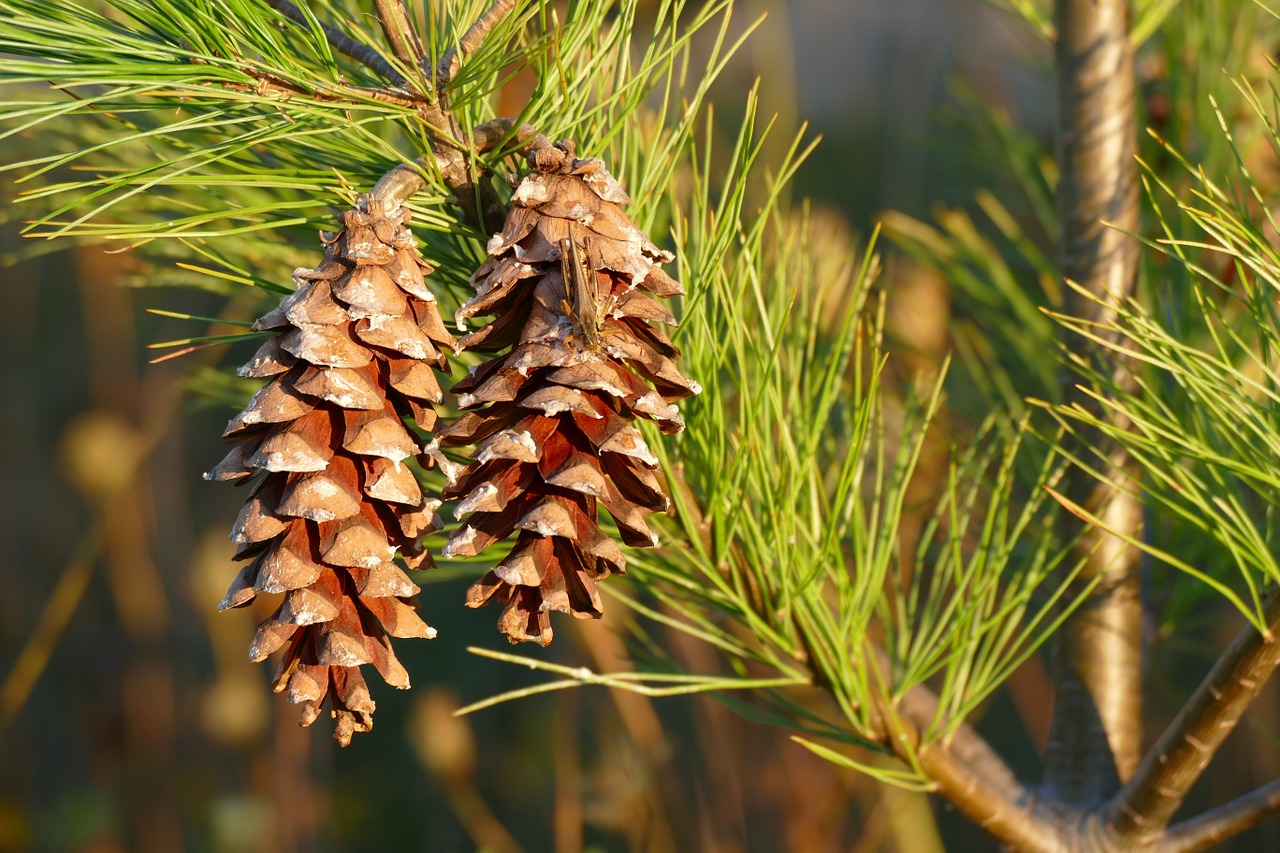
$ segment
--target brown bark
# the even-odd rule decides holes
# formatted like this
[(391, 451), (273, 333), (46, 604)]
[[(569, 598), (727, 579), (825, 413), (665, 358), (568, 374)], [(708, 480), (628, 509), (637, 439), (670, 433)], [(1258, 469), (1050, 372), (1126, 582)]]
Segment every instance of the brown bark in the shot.
[[(1111, 808), (1110, 830), (1119, 840), (1146, 844), (1163, 831), (1191, 788), (1280, 662), (1280, 643), (1249, 625), (1244, 627), (1146, 756)], [(1232, 818), (1216, 821), (1220, 833), (1250, 814), (1259, 819), (1277, 808), (1275, 791), (1265, 794), (1253, 793), (1225, 807)], [(1173, 849), (1199, 849), (1187, 839), (1207, 837), (1214, 822), (1182, 827), (1172, 836), (1184, 839), (1180, 843), (1170, 839)], [(1273, 591), (1265, 603), (1270, 635), (1280, 628), (1280, 592)], [(1209, 821), (1212, 812), (1197, 821)]]
[(488, 35), (516, 7), (516, 0), (494, 0), (490, 7), (480, 15), (455, 46), (450, 48), (441, 59), (436, 72), (437, 89), (445, 88), (452, 80), (464, 58), (478, 49)]
[(1280, 780), (1276, 780), (1248, 794), (1170, 829), (1159, 849), (1159, 853), (1197, 853), (1211, 849), (1217, 845), (1254, 826), (1266, 818), (1280, 812)]
[[(1058, 197), (1062, 225), (1061, 258), (1063, 275), (1105, 303), (1127, 297), (1135, 284), (1139, 244), (1126, 234), (1138, 228), (1134, 59), (1129, 39), (1128, 0), (1060, 0), (1056, 3), (1060, 182)], [(1138, 551), (1098, 528), (1084, 532), (1075, 553), (1084, 566), (1079, 583), (1098, 584), (1063, 629), (1057, 646), (1058, 694), (1046, 759), (1046, 787), (1053, 799), (1072, 807), (1099, 805), (1132, 775), (1141, 754), (1141, 607)], [(1100, 481), (1079, 469), (1069, 490), (1074, 498), (1111, 528), (1136, 536), (1142, 521), (1141, 503), (1110, 485), (1131, 479), (1130, 461), (1118, 447), (1104, 447), (1106, 479)], [(1107, 307), (1078, 296), (1066, 309), (1071, 315), (1106, 323)], [(1102, 365), (1118, 383), (1128, 382), (1123, 363)], [(1072, 376), (1065, 380), (1067, 400), (1081, 401)], [(1100, 435), (1082, 436), (1082, 446), (1097, 446)]]
[[(336, 50), (363, 65), (375, 74), (398, 86), (404, 83), (403, 78), (372, 48), (353, 39), (338, 29), (321, 22), (320, 27), (328, 43)], [(310, 22), (306, 15), (290, 0), (264, 0), (268, 5), (303, 28), (310, 28)]]
[(384, 35), (396, 58), (408, 67), (416, 67), (420, 62), (424, 52), (423, 47), (412, 24), (409, 12), (402, 0), (374, 0)]
[(921, 730), (933, 723), (938, 701), (927, 688), (920, 686), (908, 692), (895, 706), (882, 705), (875, 717), (881, 740), (903, 761), (917, 766), (934, 786), (934, 791), (1009, 848), (1027, 853), (1054, 853), (1063, 849), (1064, 827), (1060, 816), (1038, 808), (1034, 798), (976, 731), (965, 724), (950, 741), (936, 741), (920, 746)]

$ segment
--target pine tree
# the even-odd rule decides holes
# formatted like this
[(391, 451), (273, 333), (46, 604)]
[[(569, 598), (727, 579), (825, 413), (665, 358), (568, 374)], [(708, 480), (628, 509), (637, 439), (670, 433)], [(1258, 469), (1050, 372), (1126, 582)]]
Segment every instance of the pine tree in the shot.
[[(719, 669), (692, 673), (637, 624), (649, 671), (606, 674), (484, 650), (563, 677), (474, 705), (587, 682), (659, 695), (738, 692), (737, 708), (793, 730), (796, 742), (834, 764), (945, 799), (1011, 849), (1033, 851), (1205, 850), (1280, 810), (1275, 781), (1195, 817), (1178, 817), (1189, 791), (1278, 664), (1275, 526), (1278, 387), (1271, 174), (1255, 153), (1280, 144), (1260, 77), (1225, 42), (1261, 44), (1275, 28), (1260, 6), (1218, 11), (1146, 0), (1070, 0), (1008, 3), (1053, 56), (1058, 78), (1057, 160), (990, 110), (981, 117), (1022, 198), (978, 197), (988, 221), (943, 209), (933, 223), (887, 213), (883, 223), (898, 249), (943, 272), (957, 305), (955, 366), (912, 384), (890, 381), (900, 351), (884, 318), (878, 231), (861, 246), (824, 242), (786, 186), (811, 150), (800, 131), (774, 156), (749, 96), (739, 130), (726, 147), (710, 119), (707, 93), (737, 44), (728, 38), (730, 2), (658, 3), (650, 33), (637, 24), (639, 2), (433, 4), (421, 23), (400, 0), (298, 6), (288, 0), (110, 0), (106, 12), (56, 0), (0, 0), (0, 83), (41, 89), (0, 107), (4, 134), (58, 128), (61, 147), (4, 167), (30, 177), (77, 166), (26, 199), (35, 235), (115, 240), (207, 271), (206, 288), (251, 285), (280, 302), (238, 335), (193, 335), (182, 348), (255, 341), (242, 377), (262, 386), (227, 428), (233, 450), (210, 476), (253, 483), (233, 536), (243, 565), (222, 606), (284, 594), (252, 645), (255, 660), (281, 652), (277, 684), (312, 722), (328, 705), (341, 742), (370, 727), (374, 701), (359, 668), (368, 662), (394, 687), (409, 684), (387, 638), (431, 636), (414, 603), (433, 549), (477, 575), (465, 603), (501, 602), (500, 629), (512, 641), (550, 642), (553, 611), (599, 618), (606, 589), (640, 617), (704, 643)], [(1189, 600), (1226, 602), (1246, 623), (1161, 735), (1143, 738), (1141, 555), (1175, 571), (1167, 584)], [(1042, 785), (1020, 778), (979, 726), (981, 708), (1051, 641), (1058, 648), (1057, 701)], [(331, 223), (334, 208), (346, 210), (320, 264), (281, 284), (311, 226)], [(462, 323), (491, 318), (455, 343), (438, 317), (423, 258), (438, 266), (431, 287)], [(1173, 79), (1174, 110), (1156, 109), (1164, 80), (1138, 78), (1138, 47)], [(944, 408), (955, 435), (937, 470), (922, 461)], [(1134, 105), (1140, 94), (1163, 135), (1144, 141)], [(444, 389), (435, 374), (452, 360), (469, 372)], [(442, 499), (464, 520), (438, 537)], [(1213, 78), (1201, 66), (1244, 68), (1237, 80)], [(1182, 91), (1215, 90), (1210, 108)], [(210, 396), (230, 382), (201, 377)], [(695, 33), (717, 34), (695, 55)]]

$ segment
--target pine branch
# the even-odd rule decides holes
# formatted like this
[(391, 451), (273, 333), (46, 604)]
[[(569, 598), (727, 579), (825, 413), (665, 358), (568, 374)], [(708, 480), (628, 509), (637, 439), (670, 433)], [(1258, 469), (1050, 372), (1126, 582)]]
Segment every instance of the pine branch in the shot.
[[(1128, 0), (1058, 0), (1056, 5), (1059, 126), (1058, 157), (1062, 175), (1058, 192), (1062, 229), (1062, 275), (1102, 299), (1068, 304), (1067, 312), (1106, 324), (1108, 312), (1099, 303), (1113, 303), (1133, 291), (1140, 245), (1125, 233), (1138, 230), (1134, 59), (1128, 36)], [(1098, 583), (1083, 606), (1067, 621), (1058, 643), (1058, 691), (1046, 760), (1046, 784), (1052, 798), (1073, 806), (1090, 806), (1103, 802), (1132, 774), (1141, 753), (1141, 672), (1139, 552), (1101, 530), (1089, 529), (1076, 550), (1084, 565), (1078, 583)], [(1109, 485), (1133, 478), (1129, 456), (1096, 434), (1083, 438), (1089, 444), (1101, 444), (1108, 465), (1101, 480), (1077, 469), (1067, 493), (1111, 528), (1136, 536), (1143, 518), (1140, 502)], [(1068, 400), (1086, 404), (1071, 376), (1063, 378)], [(1122, 386), (1129, 383), (1124, 365), (1117, 361), (1107, 368)]]
[(939, 743), (933, 743), (916, 752), (916, 760), (935, 785), (935, 791), (946, 799), (971, 820), (1011, 849), (1026, 853), (1055, 853), (1061, 849), (1059, 841), (1061, 831), (1056, 821), (1046, 818), (1043, 812), (1003, 797), (997, 789), (973, 773), (966, 759)]
[[(982, 787), (988, 797), (997, 797), (1005, 802), (1006, 807), (1031, 800), (1031, 793), (980, 733), (965, 722), (943, 748), (950, 761), (958, 762), (960, 773), (975, 777), (972, 781), (962, 780), (961, 789)], [(932, 725), (937, 720), (939, 703), (936, 694), (925, 686), (919, 685), (909, 690), (898, 700), (897, 711), (918, 730)], [(873, 653), (882, 671), (888, 672), (888, 657), (880, 647), (873, 647)], [(939, 758), (939, 770), (946, 770), (948, 778), (957, 778), (957, 770), (944, 768), (944, 759)]]
[(223, 86), (233, 91), (251, 91), (260, 95), (273, 95), (285, 101), (293, 97), (305, 97), (328, 103), (346, 103), (354, 106), (360, 104), (362, 98), (418, 111), (421, 115), (426, 106), (419, 98), (406, 96), (393, 90), (378, 88), (313, 83), (313, 90), (275, 75), (247, 65), (239, 69), (254, 80), (253, 85), (230, 83)]
[(527, 123), (516, 124), (519, 119), (508, 117), (489, 121), (475, 127), (472, 133), (473, 149), (479, 153), (486, 153), (496, 149), (505, 142), (513, 141), (519, 144), (513, 153), (523, 154), (528, 150), (545, 147), (551, 144), (545, 136), (541, 136), (533, 126)]
[(1280, 812), (1280, 780), (1276, 780), (1252, 792), (1193, 819), (1184, 822), (1169, 829), (1162, 844), (1159, 848), (1159, 853), (1197, 853), (1208, 850), (1256, 825), (1264, 819)]
[[(499, 221), (503, 212), (501, 203), (491, 186), (478, 180), (474, 172), (470, 154), (462, 141), (461, 127), (445, 100), (435, 97), (420, 105), (419, 112), (427, 126), (428, 136), (439, 174), (461, 208), (465, 219), (479, 231), (486, 232), (489, 224)], [(406, 64), (419, 66), (425, 53), (402, 0), (375, 0), (384, 33), (396, 57)], [(477, 19), (460, 40), (461, 50), (451, 48), (445, 55), (450, 78), (464, 56), (477, 49), (485, 37), (516, 5), (515, 0), (498, 0)], [(439, 93), (445, 84), (436, 81), (435, 92)], [(272, 3), (287, 3), (289, 0), (267, 0)], [(403, 86), (403, 78), (397, 74), (395, 78)]]
[[(1111, 832), (1120, 839), (1147, 841), (1152, 833), (1159, 833), (1178, 810), (1190, 789), (1280, 662), (1280, 643), (1275, 642), (1275, 633), (1280, 627), (1280, 588), (1271, 592), (1264, 603), (1269, 635), (1260, 634), (1251, 624), (1243, 628), (1147, 755), (1109, 809)], [(1255, 822), (1280, 807), (1257, 801), (1246, 802), (1253, 794), (1185, 824), (1183, 829), (1172, 832), (1174, 837), (1187, 833), (1189, 837), (1211, 832), (1218, 819), (1209, 820), (1211, 815), (1220, 814), (1226, 828), (1230, 819), (1248, 819), (1247, 807), (1270, 810), (1255, 817)]]
[[(438, 97), (424, 108), (424, 117), (428, 123), (430, 141), (438, 160), (445, 161), (439, 173), (463, 211), (464, 218), (483, 234), (503, 217), (503, 207), (493, 187), (474, 175), (469, 152), (465, 151), (458, 141), (462, 135), (460, 126), (450, 109), (447, 99), (439, 96), (464, 56), (478, 48), (487, 34), (514, 9), (517, 0), (497, 0), (472, 25), (460, 41), (461, 49), (449, 48), (440, 66), (451, 70), (444, 80), (436, 73), (434, 90)], [(401, 0), (378, 0), (379, 4), (397, 2)]]
[[(922, 772), (938, 793), (1003, 842), (1020, 851), (1056, 851), (1065, 832), (1058, 817), (1037, 807), (1034, 795), (980, 733), (968, 723), (961, 724), (949, 739), (925, 742), (925, 733), (947, 723), (936, 694), (922, 683), (893, 698), (883, 695), (869, 699), (875, 709), (871, 717), (873, 729), (864, 733), (885, 746), (909, 766)], [(822, 644), (810, 632), (807, 621), (793, 617), (790, 621), (814, 686), (834, 695), (837, 691), (836, 680), (824, 667), (825, 656), (814, 651)], [(692, 529), (710, 533), (700, 521), (704, 516), (698, 497), (679, 469), (666, 471), (673, 490), (682, 495), (681, 511), (694, 515)], [(771, 606), (761, 595), (748, 571), (729, 569), (738, 576), (745, 603), (763, 622), (768, 620)], [(887, 685), (891, 658), (880, 645), (868, 643), (868, 655), (879, 675), (868, 681)], [(748, 562), (744, 558), (727, 561), (740, 566)], [(703, 548), (711, 551), (711, 541), (704, 541)]]
[(383, 33), (396, 58), (408, 68), (418, 68), (425, 51), (414, 28), (408, 11), (402, 0), (374, 0)]
[(901, 759), (921, 770), (934, 786), (934, 790), (973, 821), (1006, 845), (1023, 853), (1056, 853), (1062, 833), (1058, 820), (1035, 808), (1034, 798), (980, 735), (965, 725), (950, 744), (938, 741), (920, 745), (922, 730), (933, 722), (936, 701), (925, 687), (916, 687), (893, 708), (880, 708), (876, 716), (886, 745)]
[[(336, 50), (363, 65), (376, 75), (390, 81), (395, 87), (402, 87), (405, 83), (404, 78), (370, 47), (354, 40), (336, 28), (321, 22), (320, 27), (328, 43)], [(268, 5), (304, 28), (311, 28), (311, 21), (291, 0), (264, 0)]]
[(437, 91), (444, 90), (452, 80), (464, 58), (478, 49), (486, 36), (516, 7), (518, 0), (495, 0), (491, 6), (476, 20), (455, 46), (449, 48), (440, 60), (435, 73)]
[[(501, 205), (491, 187), (477, 182), (468, 151), (461, 140), (461, 127), (446, 104), (438, 100), (410, 98), (426, 126), (428, 138), (441, 179), (452, 193), (466, 220), (481, 232), (487, 231), (486, 223), (500, 219)], [(418, 65), (424, 52), (402, 0), (375, 0), (384, 33), (397, 58), (411, 65)], [(321, 23), (326, 39), (338, 51), (360, 62), (401, 89), (407, 91), (405, 78), (372, 49), (355, 41), (332, 27)], [(472, 25), (460, 43), (468, 47), (460, 55), (452, 50), (446, 55), (456, 57), (455, 64), (466, 54), (477, 48), (484, 37), (514, 6), (514, 1), (499, 0)], [(303, 26), (310, 26), (308, 19), (290, 0), (265, 0), (275, 9)], [(384, 97), (396, 97), (396, 92), (384, 92)]]

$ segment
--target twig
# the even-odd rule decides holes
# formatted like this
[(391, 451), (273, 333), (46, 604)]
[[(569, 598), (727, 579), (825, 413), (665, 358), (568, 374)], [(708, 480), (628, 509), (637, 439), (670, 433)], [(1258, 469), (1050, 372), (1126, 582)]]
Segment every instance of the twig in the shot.
[(461, 130), (449, 107), (449, 101), (441, 91), (464, 56), (474, 51), (496, 24), (516, 6), (516, 0), (497, 0), (473, 24), (462, 38), (458, 49), (450, 48), (440, 65), (449, 71), (442, 80), (438, 74), (433, 75), (436, 99), (426, 106), (423, 114), (432, 129), (429, 133), (430, 142), (438, 161), (442, 160), (446, 163), (440, 170), (441, 178), (452, 192), (466, 219), (479, 231), (486, 232), (489, 224), (501, 219), (504, 208), (491, 183), (477, 181), (468, 152), (463, 149), (459, 141)]
[[(319, 24), (327, 42), (336, 50), (363, 65), (377, 75), (389, 81), (397, 88), (405, 84), (404, 78), (393, 68), (373, 48), (356, 41), (334, 27), (320, 22)], [(312, 22), (291, 0), (264, 0), (268, 5), (302, 27), (310, 28)]]
[(1059, 840), (1062, 834), (1059, 824), (1041, 810), (1011, 802), (1000, 795), (999, 791), (971, 772), (964, 760), (939, 743), (925, 745), (915, 757), (929, 779), (934, 782), (936, 791), (970, 819), (1011, 849), (1024, 853), (1057, 853), (1062, 847)]
[[(383, 175), (369, 193), (373, 197), (382, 201), (390, 209), (395, 209), (426, 187), (427, 181), (424, 173), (427, 168), (425, 158), (420, 158), (410, 163), (400, 164)], [(437, 170), (442, 166), (437, 159)]]
[[(1139, 231), (1134, 62), (1128, 29), (1129, 0), (1057, 0), (1058, 156), (1061, 173), (1057, 198), (1062, 223), (1061, 274), (1094, 296), (1094, 300), (1079, 298), (1067, 306), (1066, 313), (1092, 321), (1106, 321), (1105, 304), (1117, 303), (1133, 290), (1140, 244), (1126, 234)], [(1075, 552), (1083, 565), (1077, 583), (1096, 584), (1081, 607), (1070, 616), (1059, 636), (1057, 647), (1057, 696), (1046, 755), (1046, 793), (1066, 806), (1087, 810), (1107, 800), (1129, 778), (1141, 757), (1141, 597), (1138, 550), (1095, 527), (1081, 536)], [(1100, 479), (1077, 467), (1067, 488), (1070, 498), (1131, 539), (1136, 538), (1143, 519), (1141, 502), (1110, 485), (1133, 479), (1132, 462), (1120, 447), (1107, 446), (1096, 433), (1079, 440), (1102, 443), (1105, 466)], [(1100, 367), (1123, 387), (1130, 381), (1125, 365), (1117, 360)], [(1085, 405), (1073, 374), (1063, 376), (1064, 399)]]
[(1268, 817), (1280, 812), (1280, 780), (1276, 780), (1250, 793), (1192, 819), (1176, 825), (1169, 829), (1163, 842), (1158, 849), (1160, 853), (1197, 853), (1207, 850), (1252, 827)]
[(552, 145), (545, 136), (541, 136), (531, 124), (523, 123), (516, 125), (517, 119), (509, 117), (489, 121), (475, 127), (472, 136), (474, 150), (480, 153), (492, 151), (510, 139), (520, 144), (513, 151), (524, 154), (532, 150)]
[[(1030, 801), (1030, 792), (987, 741), (969, 723), (963, 723), (947, 743), (946, 749), (968, 772), (980, 776), (985, 786), (1011, 804)], [(931, 726), (937, 718), (939, 702), (935, 693), (923, 684), (909, 689), (898, 701), (896, 710), (918, 730), (923, 730)], [(880, 646), (871, 646), (871, 653), (882, 672), (888, 672), (889, 665), (888, 656)]]
[[(527, 123), (516, 126), (515, 118), (503, 118), (484, 123), (476, 127), (473, 133), (473, 147), (479, 153), (490, 151), (507, 139), (513, 139), (522, 144), (514, 150), (522, 154), (552, 144)], [(370, 193), (392, 207), (402, 204), (425, 187), (429, 167), (424, 156), (412, 162), (398, 165), (385, 174), (377, 183)], [(451, 165), (449, 160), (435, 154), (435, 171), (443, 173)]]
[[(365, 96), (413, 105), (424, 123), (438, 173), (462, 210), (463, 218), (482, 232), (487, 230), (487, 223), (501, 219), (502, 206), (492, 186), (476, 180), (471, 160), (458, 123), (449, 109), (447, 101), (438, 97), (414, 97), (401, 74), (373, 49), (354, 40), (329, 25), (320, 24), (326, 39), (337, 50), (361, 63), (402, 90), (403, 94), (383, 89), (379, 96), (362, 89)], [(423, 50), (402, 0), (375, 0), (384, 32), (393, 52), (404, 63), (421, 68)], [(516, 0), (497, 0), (469, 29), (457, 46), (447, 52), (441, 66), (452, 76), (463, 57), (477, 49), (484, 38), (516, 5)], [(300, 25), (309, 26), (311, 22), (291, 0), (264, 0), (273, 8)], [(267, 82), (271, 91), (287, 91), (288, 87), (272, 80)], [(419, 184), (412, 192), (420, 190), (423, 184)]]
[(233, 91), (252, 91), (261, 95), (274, 95), (286, 102), (296, 96), (328, 103), (344, 103), (358, 107), (361, 98), (412, 109), (421, 115), (427, 104), (420, 98), (388, 89), (315, 83), (313, 89), (309, 89), (273, 74), (259, 71), (246, 65), (240, 69), (254, 79), (253, 85), (224, 82), (223, 87)]
[(408, 67), (413, 68), (419, 67), (424, 51), (403, 0), (375, 0), (375, 4), (382, 29), (393, 54)]
[[(1061, 818), (1036, 808), (1030, 793), (974, 729), (959, 735), (949, 744), (937, 740), (920, 746), (922, 730), (932, 722), (937, 699), (930, 700), (931, 692), (922, 687), (910, 691), (917, 694), (915, 699), (904, 698), (896, 707), (885, 705), (878, 707), (875, 716), (884, 743), (903, 761), (918, 768), (938, 793), (974, 822), (1010, 848), (1023, 853), (1058, 853), (1065, 830)], [(881, 663), (887, 660), (878, 652)]]
[[(1136, 773), (1110, 806), (1110, 831), (1121, 840), (1144, 839), (1166, 826), (1227, 735), (1234, 729), (1244, 712), (1256, 698), (1269, 675), (1280, 665), (1280, 642), (1259, 633), (1252, 625), (1245, 626), (1144, 758)], [(1264, 604), (1269, 633), (1280, 631), (1280, 589), (1272, 590)], [(1232, 803), (1184, 825), (1192, 825), (1236, 804)]]
[(477, 49), (484, 39), (501, 20), (516, 7), (518, 0), (495, 0), (491, 6), (476, 20), (455, 46), (449, 48), (440, 60), (435, 72), (436, 90), (440, 91), (447, 87), (457, 72), (462, 60)]

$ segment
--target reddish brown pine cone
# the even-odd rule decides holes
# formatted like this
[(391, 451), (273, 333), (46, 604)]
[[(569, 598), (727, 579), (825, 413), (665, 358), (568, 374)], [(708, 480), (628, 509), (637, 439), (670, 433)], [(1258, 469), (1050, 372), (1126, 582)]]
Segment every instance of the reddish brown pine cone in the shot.
[(653, 323), (674, 324), (674, 317), (654, 299), (683, 293), (681, 286), (658, 267), (673, 256), (658, 249), (621, 209), (628, 197), (598, 159), (574, 159), (572, 143), (563, 142), (530, 154), (531, 172), (518, 184), (504, 229), (489, 241), (487, 259), (471, 280), (478, 294), (458, 311), (458, 319), (491, 314), (492, 322), (460, 341), (460, 347), (505, 353), (477, 367), (453, 388), (466, 415), (438, 432), (441, 445), (479, 445), (473, 463), (449, 483), (442, 497), (460, 499), (456, 514), (470, 516), (445, 547), (444, 556), (471, 556), (518, 530), (518, 539), (507, 557), (468, 591), (467, 603), (474, 608), (496, 598), (505, 605), (498, 625), (511, 641), (551, 642), (550, 610), (597, 618), (603, 615), (595, 581), (625, 569), (624, 553), (597, 523), (600, 504), (612, 515), (624, 544), (645, 547), (657, 544), (645, 518), (669, 505), (654, 472), (659, 463), (631, 422), (638, 416), (655, 421), (664, 433), (679, 432), (684, 424), (671, 401), (700, 391), (674, 367), (679, 351)]
[(317, 269), (295, 271), (296, 290), (253, 326), (273, 333), (239, 374), (270, 379), (226, 429), (234, 449), (205, 478), (220, 480), (254, 479), (251, 493), (233, 529), (237, 560), (245, 561), (219, 608), (247, 606), (259, 593), (284, 593), (282, 605), (259, 627), (249, 653), (256, 662), (284, 648), (274, 686), (303, 707), (300, 723), (310, 726), (328, 700), (336, 724), (335, 739), (347, 746), (354, 732), (370, 730), (375, 706), (359, 666), (370, 662), (393, 687), (408, 688), (410, 679), (390, 648), (389, 637), (432, 637), (435, 633), (415, 612), (418, 588), (394, 561), (398, 555), (411, 570), (433, 565), (419, 541), (423, 534), (440, 527), (438, 500), (426, 498), (413, 472), (402, 462), (422, 449), (403, 421), (410, 417), (422, 430), (434, 430), (441, 393), (433, 369), (447, 369), (441, 349), (455, 347), (423, 278), (431, 270), (419, 259), (403, 206), (388, 211), (381, 200), (366, 196), (342, 216), (342, 231), (324, 235), (326, 258)]

